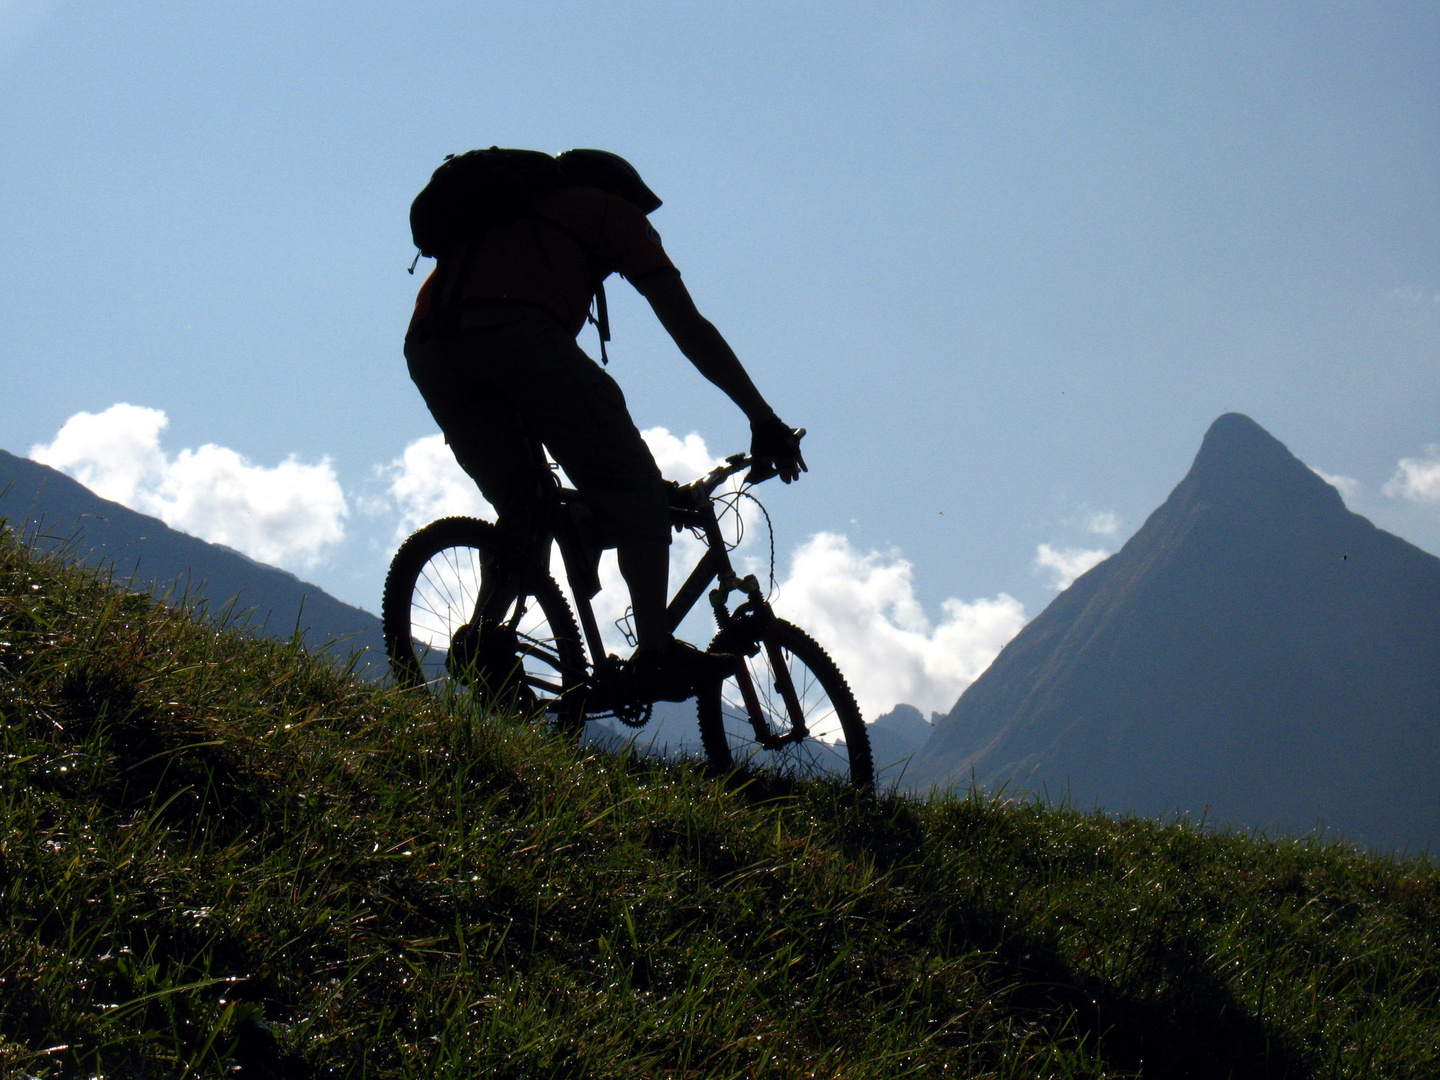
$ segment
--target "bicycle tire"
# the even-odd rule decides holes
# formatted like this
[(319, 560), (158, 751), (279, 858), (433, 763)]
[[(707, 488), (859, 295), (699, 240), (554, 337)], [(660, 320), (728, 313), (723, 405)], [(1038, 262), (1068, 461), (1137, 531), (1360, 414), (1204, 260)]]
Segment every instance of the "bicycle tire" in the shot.
[[(382, 602), (382, 630), (395, 682), (407, 687), (437, 687), (450, 679), (444, 662), (455, 630), (473, 617), (482, 564), (494, 558), (499, 541), (495, 525), (472, 517), (449, 517), (432, 522), (409, 537), (395, 554), (386, 577)], [(524, 615), (517, 626), (524, 685), (552, 717), (558, 728), (578, 731), (582, 724), (586, 656), (570, 605), (553, 578), (547, 575), (522, 598), (527, 603)], [(516, 609), (513, 604), (507, 617), (513, 618)]]
[(709, 650), (743, 657), (772, 731), (781, 736), (790, 730), (789, 714), (774, 680), (767, 643), (778, 645), (791, 677), (811, 736), (772, 750), (757, 741), (735, 678), (698, 696), (697, 708), (701, 740), (712, 768), (719, 771), (756, 765), (798, 778), (822, 776), (840, 777), (864, 790), (873, 784), (873, 764), (866, 725), (848, 683), (827, 653), (799, 627), (771, 616), (741, 615), (718, 633)]

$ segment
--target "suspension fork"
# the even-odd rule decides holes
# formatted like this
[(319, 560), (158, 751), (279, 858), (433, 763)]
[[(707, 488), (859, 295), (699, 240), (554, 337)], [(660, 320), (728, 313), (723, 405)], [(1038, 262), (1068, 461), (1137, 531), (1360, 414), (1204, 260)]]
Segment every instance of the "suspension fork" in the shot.
[(797, 742), (802, 741), (808, 734), (803, 712), (788, 665), (784, 660), (782, 647), (772, 633), (765, 633), (764, 638), (764, 645), (770, 661), (775, 680), (790, 716), (791, 723), (789, 731), (782, 738)]
[(772, 750), (789, 743), (801, 742), (808, 736), (803, 710), (779, 641), (771, 630), (776, 619), (753, 574), (739, 580), (728, 568), (721, 578), (721, 584), (712, 591), (710, 599), (720, 625), (725, 625), (731, 618), (724, 602), (732, 590), (746, 593), (747, 601), (741, 606), (761, 624), (760, 641), (790, 720), (789, 731), (777, 736), (767, 720), (747, 664), (742, 657), (735, 677), (758, 743)]

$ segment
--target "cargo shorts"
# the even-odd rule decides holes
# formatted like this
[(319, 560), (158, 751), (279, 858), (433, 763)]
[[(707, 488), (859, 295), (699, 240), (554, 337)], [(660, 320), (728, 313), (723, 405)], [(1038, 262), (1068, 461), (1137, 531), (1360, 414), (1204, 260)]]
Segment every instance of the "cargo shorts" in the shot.
[(670, 541), (668, 490), (650, 451), (631, 418), (620, 385), (589, 357), (548, 309), (519, 301), (469, 301), (457, 324), (442, 333), (413, 332), (404, 347), (410, 373), (462, 468), (473, 478), (502, 521), (529, 520), (548, 469), (541, 446), (546, 448), (582, 495), (594, 516), (598, 542), (606, 548), (641, 541)]

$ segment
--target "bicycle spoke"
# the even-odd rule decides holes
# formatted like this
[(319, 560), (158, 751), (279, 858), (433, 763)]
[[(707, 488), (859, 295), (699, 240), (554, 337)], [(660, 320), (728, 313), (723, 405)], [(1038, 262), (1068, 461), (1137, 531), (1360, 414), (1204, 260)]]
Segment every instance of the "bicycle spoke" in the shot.
[[(825, 652), (797, 628), (778, 621), (754, 620), (737, 623), (715, 639), (714, 650), (743, 653), (769, 735), (758, 740), (737, 681), (727, 680), (710, 706), (702, 698), (701, 725), (708, 755), (717, 761), (763, 768), (792, 776), (834, 776), (868, 784), (871, 773), (868, 739), (852, 695)], [(781, 691), (777, 665), (782, 665), (794, 691), (790, 699)], [(797, 712), (806, 735), (793, 737)], [(767, 646), (765, 638), (776, 635)]]

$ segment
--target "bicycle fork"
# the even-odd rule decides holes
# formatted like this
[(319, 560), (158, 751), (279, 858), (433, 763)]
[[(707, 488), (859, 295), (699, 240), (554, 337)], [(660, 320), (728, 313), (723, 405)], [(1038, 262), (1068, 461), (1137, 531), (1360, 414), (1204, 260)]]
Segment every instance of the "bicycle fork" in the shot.
[(776, 620), (773, 611), (761, 591), (756, 577), (748, 574), (743, 580), (727, 573), (709, 596), (719, 624), (723, 626), (730, 616), (724, 602), (732, 591), (741, 591), (748, 597), (735, 614), (745, 611), (761, 623), (760, 644), (765, 652), (774, 680), (790, 719), (789, 730), (777, 735), (769, 722), (743, 655), (735, 677), (758, 743), (770, 750), (802, 741), (808, 736), (803, 710), (781, 645), (769, 627)]

